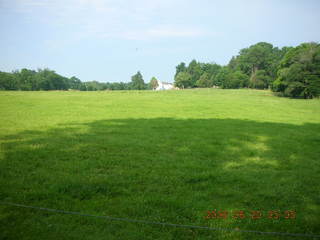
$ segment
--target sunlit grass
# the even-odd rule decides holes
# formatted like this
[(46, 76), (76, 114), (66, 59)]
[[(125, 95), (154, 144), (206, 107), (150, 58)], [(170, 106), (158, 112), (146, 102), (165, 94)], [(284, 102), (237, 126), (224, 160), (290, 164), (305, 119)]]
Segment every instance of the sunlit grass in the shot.
[[(0, 92), (0, 200), (24, 204), (101, 215), (181, 224), (264, 231), (319, 234), (320, 214), (319, 184), (320, 180), (320, 100), (298, 100), (275, 97), (269, 91), (241, 90), (198, 89), (193, 90), (159, 92), (147, 91), (91, 92)], [(258, 235), (238, 232), (217, 232), (108, 221), (89, 218), (49, 213), (5, 206), (0, 206), (0, 236), (5, 239), (208, 239), (256, 239)], [(244, 209), (248, 214), (245, 219), (205, 219), (206, 212), (213, 209), (230, 211)], [(298, 213), (296, 219), (267, 219), (269, 210), (294, 210)], [(249, 214), (251, 210), (261, 210), (265, 216), (261, 219), (251, 219)], [(270, 239), (270, 236), (259, 236), (260, 239)]]

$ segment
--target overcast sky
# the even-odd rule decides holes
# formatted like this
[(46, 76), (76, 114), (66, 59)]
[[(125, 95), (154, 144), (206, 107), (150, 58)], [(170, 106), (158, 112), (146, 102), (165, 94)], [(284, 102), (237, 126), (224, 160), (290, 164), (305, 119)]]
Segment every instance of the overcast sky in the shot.
[(302, 42), (315, 41), (320, 41), (320, 1), (315, 0), (194, 0), (60, 0), (0, 0), (0, 71), (11, 71), (15, 69), (27, 68), (34, 69), (47, 67), (67, 77), (76, 76), (83, 81), (130, 81), (130, 77), (140, 69), (146, 82), (153, 76), (163, 81), (172, 82), (176, 65), (183, 61), (188, 63), (193, 59), (206, 62), (215, 62), (221, 64), (227, 64), (231, 57), (238, 53), (240, 49), (262, 41), (270, 42), (275, 46), (296, 46)]

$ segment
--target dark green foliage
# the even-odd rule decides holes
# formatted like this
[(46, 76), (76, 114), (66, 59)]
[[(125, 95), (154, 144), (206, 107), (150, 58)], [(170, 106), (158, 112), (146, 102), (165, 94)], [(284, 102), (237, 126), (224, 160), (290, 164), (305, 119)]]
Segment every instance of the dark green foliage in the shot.
[(26, 69), (21, 69), (20, 71), (16, 70), (11, 73), (4, 72), (0, 72), (0, 90), (20, 90), (27, 91), (50, 90), (74, 90), (87, 91), (110, 90), (121, 90), (142, 89), (146, 89), (147, 85), (143, 81), (139, 81), (134, 84), (131, 82), (127, 83), (123, 82), (103, 83), (95, 81), (81, 82), (81, 80), (74, 76), (70, 78), (65, 77), (58, 74), (54, 71), (47, 69), (38, 69), (37, 71)]
[(217, 87), (233, 89), (242, 88), (266, 89), (271, 88), (275, 91), (282, 92), (284, 96), (299, 98), (312, 98), (320, 95), (320, 48), (318, 43), (305, 43), (296, 48), (288, 47), (278, 48), (269, 43), (264, 42), (260, 42), (256, 44), (240, 50), (239, 55), (232, 57), (227, 66), (223, 66), (213, 63), (200, 63), (193, 59), (187, 67), (182, 61), (176, 68), (175, 81), (175, 85), (180, 88), (209, 87)]
[(213, 86), (214, 84), (214, 80), (216, 76), (222, 67), (219, 65), (215, 63), (201, 63), (200, 65), (203, 73), (207, 73), (211, 83), (210, 82), (210, 86)]
[(228, 78), (231, 73), (231, 70), (227, 67), (222, 67), (218, 72), (216, 76), (213, 79), (213, 85), (215, 86), (222, 87), (224, 85)]
[(14, 72), (15, 79), (16, 78), (19, 82), (19, 88), (22, 90), (38, 90), (39, 87), (36, 80), (37, 80), (36, 77), (37, 72), (33, 70), (29, 70), (24, 68), (20, 72), (18, 71)]
[(177, 67), (176, 65), (176, 70), (175, 77), (181, 72), (185, 72), (186, 71), (186, 67), (184, 62), (180, 63)]
[[(183, 88), (206, 87), (212, 87), (214, 84), (214, 79), (216, 75), (217, 75), (221, 68), (221, 66), (215, 63), (205, 63), (197, 62), (196, 60), (192, 60), (186, 68), (185, 63), (181, 62), (177, 67), (176, 65), (175, 84), (177, 86)], [(179, 73), (180, 75), (178, 78)]]
[(193, 87), (192, 80), (192, 75), (187, 72), (179, 72), (175, 78), (175, 86), (181, 88), (188, 88)]
[(79, 88), (80, 91), (87, 91), (87, 88), (85, 83), (81, 83), (80, 87)]
[(269, 87), (271, 83), (272, 79), (270, 75), (267, 74), (265, 70), (258, 70), (254, 72), (251, 75), (249, 82), (249, 87), (252, 88), (261, 89), (265, 89)]
[(190, 74), (191, 78), (191, 87), (195, 87), (196, 86), (196, 82), (200, 79), (200, 77), (202, 74), (201, 64), (196, 61), (197, 60), (192, 60), (189, 65), (186, 71)]
[(131, 89), (134, 90), (142, 90), (146, 89), (146, 86), (143, 79), (142, 75), (139, 70), (137, 73), (138, 74), (133, 75), (131, 79)]
[(249, 75), (260, 69), (264, 70), (269, 69), (272, 63), (273, 57), (273, 48), (272, 44), (267, 43), (263, 42), (261, 42), (244, 49), (243, 48), (240, 52), (239, 59), (239, 66), (242, 71), (248, 75)]
[(4, 72), (0, 72), (0, 89), (3, 90), (17, 90), (18, 88), (18, 82), (15, 76), (12, 74)]
[(213, 63), (200, 63), (193, 59), (187, 67), (183, 62), (176, 67), (175, 82), (179, 73), (186, 72), (190, 74), (191, 78), (188, 87), (207, 87), (218, 86), (224, 88), (235, 88), (248, 87), (260, 89), (269, 88), (276, 77), (276, 73), (278, 69), (278, 65), (280, 61), (289, 48), (285, 47), (281, 49), (274, 47), (270, 44), (265, 42), (261, 42), (247, 48), (241, 49), (239, 55), (232, 58), (227, 66), (223, 67)]
[(228, 67), (234, 71), (239, 70), (241, 71), (250, 77), (250, 81), (248, 86), (251, 88), (264, 89), (269, 88), (276, 77), (277, 67), (283, 56), (288, 49), (287, 47), (280, 49), (276, 47), (273, 47), (273, 45), (265, 42), (261, 42), (241, 50), (238, 56), (232, 58), (229, 63)]
[[(227, 80), (227, 81), (224, 88), (241, 88), (246, 87), (248, 86), (249, 78), (246, 74), (240, 71), (236, 71), (232, 73), (231, 74)], [(229, 85), (229, 86), (227, 85), (228, 83)]]
[(66, 90), (69, 88), (69, 84), (68, 79), (62, 76), (55, 73), (55, 72), (48, 69), (43, 69), (45, 70), (38, 70), (38, 72), (35, 76), (39, 85), (39, 89), (44, 90)]
[(72, 76), (74, 77), (71, 77), (69, 81), (70, 87), (72, 89), (80, 89), (82, 84), (80, 79), (76, 78), (78, 77)]
[(198, 87), (207, 88), (205, 87), (210, 87), (212, 86), (212, 82), (210, 81), (209, 74), (206, 72), (204, 72), (199, 79), (198, 81), (197, 79), (196, 86)]
[(282, 92), (285, 96), (297, 98), (311, 98), (320, 96), (320, 44), (314, 43), (304, 43), (295, 48), (291, 48), (285, 55), (279, 66), (278, 76), (277, 80), (273, 84), (273, 90), (278, 92)]
[(81, 85), (81, 81), (75, 77), (69, 79), (58, 74), (54, 71), (47, 69), (38, 69), (38, 71), (31, 70), (27, 69), (22, 69), (19, 71), (15, 71), (11, 73), (0, 72), (0, 89), (7, 90), (22, 90), (26, 91), (31, 90), (33, 91), (38, 90), (61, 90), (76, 89), (80, 89)]
[(92, 82), (88, 82), (84, 83), (86, 84), (87, 91), (93, 91), (102, 90), (103, 84), (100, 83), (96, 81), (90, 81)]
[(228, 67), (224, 67), (217, 75), (215, 79), (215, 85), (216, 85), (222, 88), (229, 89), (235, 89), (245, 87), (249, 86), (248, 85), (248, 76), (242, 72), (238, 70), (239, 71), (232, 72)]

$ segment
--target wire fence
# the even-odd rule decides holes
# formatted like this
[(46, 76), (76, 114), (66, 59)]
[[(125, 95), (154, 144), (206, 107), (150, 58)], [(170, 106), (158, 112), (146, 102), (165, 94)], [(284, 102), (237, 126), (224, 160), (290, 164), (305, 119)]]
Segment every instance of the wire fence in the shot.
[(143, 220), (132, 219), (126, 218), (122, 218), (107, 216), (102, 216), (70, 211), (54, 209), (41, 207), (27, 205), (8, 202), (4, 202), (0, 201), (0, 204), (10, 206), (25, 208), (34, 209), (44, 211), (57, 213), (64, 214), (75, 215), (102, 219), (116, 221), (147, 224), (164, 226), (173, 227), (184, 228), (195, 229), (199, 229), (215, 231), (235, 232), (252, 233), (264, 235), (273, 235), (286, 236), (297, 237), (316, 238), (320, 238), (320, 235), (310, 234), (297, 233), (279, 232), (267, 232), (251, 230), (247, 230), (222, 228), (217, 228), (204, 226), (188, 225), (168, 223)]

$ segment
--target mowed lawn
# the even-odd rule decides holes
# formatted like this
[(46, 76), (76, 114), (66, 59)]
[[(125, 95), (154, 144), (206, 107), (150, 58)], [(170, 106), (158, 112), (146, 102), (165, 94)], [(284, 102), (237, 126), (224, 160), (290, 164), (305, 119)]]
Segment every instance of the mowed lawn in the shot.
[[(0, 92), (0, 201), (78, 212), (95, 215), (218, 228), (291, 233), (320, 234), (320, 99), (302, 100), (275, 97), (270, 91), (245, 90), (197, 89), (159, 92), (149, 91), (62, 92)], [(0, 239), (210, 239), (284, 239), (289, 237), (229, 231), (215, 231), (106, 220), (91, 217), (68, 215), (10, 206), (0, 205)], [(206, 219), (207, 211), (228, 211), (228, 218)], [(280, 219), (268, 219), (268, 211), (280, 211)], [(297, 213), (295, 219), (286, 219), (284, 212), (291, 209)], [(251, 211), (261, 211), (262, 218), (252, 219)], [(244, 211), (245, 218), (233, 218), (235, 211)]]

